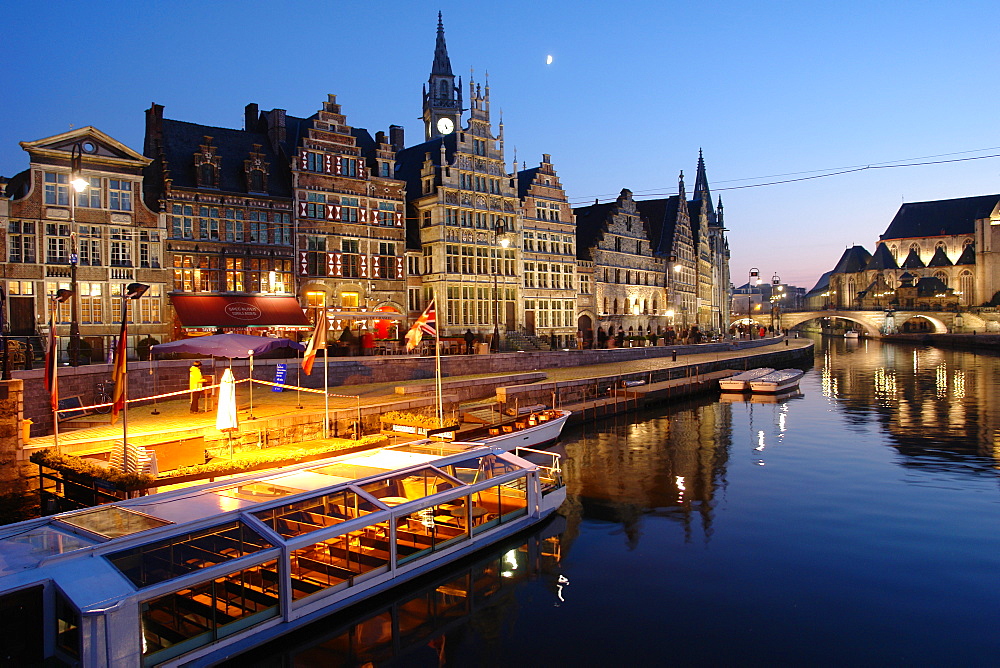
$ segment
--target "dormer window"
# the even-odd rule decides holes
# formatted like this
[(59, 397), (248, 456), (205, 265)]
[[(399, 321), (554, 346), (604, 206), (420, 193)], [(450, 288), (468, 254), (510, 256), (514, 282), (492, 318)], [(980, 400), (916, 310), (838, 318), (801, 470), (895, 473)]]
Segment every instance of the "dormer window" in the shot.
[(215, 166), (210, 163), (204, 163), (199, 167), (198, 176), (199, 186), (204, 187), (217, 187)]
[(259, 169), (254, 169), (250, 171), (249, 178), (249, 190), (253, 192), (265, 192), (264, 177), (264, 172)]

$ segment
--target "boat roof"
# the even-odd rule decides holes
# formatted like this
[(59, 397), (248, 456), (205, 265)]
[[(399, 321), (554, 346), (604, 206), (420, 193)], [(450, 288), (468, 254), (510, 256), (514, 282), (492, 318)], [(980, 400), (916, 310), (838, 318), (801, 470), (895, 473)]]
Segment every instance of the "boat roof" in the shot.
[[(268, 531), (267, 514), (338, 494), (350, 496), (370, 513), (389, 512), (396, 506), (407, 507), (444, 489), (459, 497), (462, 487), (472, 486), (438, 468), (451, 466), (476, 469), (489, 468), (489, 473), (476, 477), (477, 486), (496, 476), (537, 469), (536, 465), (513, 454), (474, 443), (422, 441), (331, 458), (264, 473), (250, 474), (0, 527), (0, 592), (52, 579), (83, 610), (92, 611), (156, 582), (138, 582), (129, 570), (136, 555), (153, 554), (165, 546), (172, 548), (210, 534), (214, 540), (236, 536), (241, 549), (230, 558), (239, 558), (258, 550), (279, 547), (284, 539), (276, 530)], [(423, 492), (414, 492), (411, 484), (405, 499), (382, 501), (370, 491), (391, 481), (424, 480)], [(185, 574), (174, 568), (157, 582)]]

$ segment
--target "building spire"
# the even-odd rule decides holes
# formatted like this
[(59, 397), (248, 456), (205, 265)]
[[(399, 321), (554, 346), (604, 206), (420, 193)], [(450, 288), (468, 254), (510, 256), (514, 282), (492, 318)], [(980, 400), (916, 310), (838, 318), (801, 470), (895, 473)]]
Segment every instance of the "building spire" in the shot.
[(442, 15), (439, 10), (438, 19), (437, 34), (434, 58), (431, 75), (438, 75), (453, 76), (452, 70), (445, 40)]
[(702, 149), (699, 149), (699, 156), (695, 183), (693, 193), (693, 200), (700, 200), (703, 204), (710, 224), (715, 224), (715, 220), (716, 214), (714, 209), (706, 172)]

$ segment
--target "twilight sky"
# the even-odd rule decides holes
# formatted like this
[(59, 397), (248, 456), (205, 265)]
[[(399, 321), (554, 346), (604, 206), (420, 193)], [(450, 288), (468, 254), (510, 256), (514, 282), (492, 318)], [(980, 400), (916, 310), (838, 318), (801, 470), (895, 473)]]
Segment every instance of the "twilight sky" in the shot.
[(421, 88), (431, 68), (438, 9), (442, 11), (454, 73), (481, 82), (488, 71), (495, 128), (502, 110), (508, 160), (534, 166), (548, 152), (574, 205), (608, 200), (627, 187), (639, 198), (677, 193), (677, 174), (683, 169), (690, 195), (699, 148), (703, 149), (714, 196), (724, 198), (734, 284), (744, 283), (749, 267), (809, 289), (851, 244), (873, 247), (901, 203), (1000, 193), (1000, 132), (993, 102), (1000, 66), (989, 36), (1000, 21), (1000, 3), (993, 1), (776, 2), (766, 1), (506, 2), (312, 2), (204, 1), (74, 3), (52, 0), (44, 6), (16, 0), (5, 7), (0, 48), (6, 67), (0, 103), (0, 175), (10, 177), (28, 167), (19, 144), (90, 124), (141, 152), (145, 110), (153, 102), (164, 104), (167, 118), (242, 129), (244, 106), (250, 102), (306, 118), (317, 111), (329, 92), (337, 95), (349, 124), (376, 132), (396, 123), (406, 128), (408, 145), (421, 141)]

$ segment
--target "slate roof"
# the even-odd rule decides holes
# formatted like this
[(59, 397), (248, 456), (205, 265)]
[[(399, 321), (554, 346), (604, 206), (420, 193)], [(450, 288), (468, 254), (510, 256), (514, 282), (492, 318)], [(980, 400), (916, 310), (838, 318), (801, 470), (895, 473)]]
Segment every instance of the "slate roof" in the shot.
[(975, 248), (973, 244), (969, 244), (964, 249), (961, 255), (955, 263), (955, 265), (976, 265)]
[(518, 182), (518, 197), (523, 201), (526, 197), (531, 186), (534, 182), (536, 176), (540, 168), (539, 167), (535, 167), (517, 172)]
[(4, 195), (8, 198), (13, 199), (20, 199), (26, 196), (30, 188), (30, 168), (17, 174), (9, 179), (6, 184), (6, 190), (0, 189), (0, 196)]
[(446, 159), (449, 163), (453, 162), (457, 146), (457, 131), (447, 135), (433, 138), (420, 144), (396, 152), (395, 178), (405, 182), (407, 195), (406, 218), (406, 246), (408, 250), (417, 250), (421, 249), (419, 229), (419, 221), (416, 214), (416, 209), (410, 202), (423, 196), (420, 176), (421, 168), (429, 152), (432, 164), (440, 166), (440, 148), (443, 141), (446, 151)]
[[(219, 192), (246, 193), (247, 189), (244, 174), (244, 162), (257, 144), (269, 165), (269, 172), (267, 180), (268, 196), (292, 198), (291, 174), (288, 158), (276, 154), (266, 133), (209, 126), (181, 121), (162, 119), (162, 141), (163, 155), (174, 187), (197, 188), (197, 183), (193, 155), (201, 151), (200, 146), (205, 145), (205, 136), (211, 136), (217, 154), (221, 159), (221, 168), (219, 176)], [(288, 143), (295, 146), (292, 130), (289, 126)], [(300, 124), (295, 123), (297, 133)], [(289, 121), (298, 120), (287, 116)]]
[(647, 225), (654, 254), (668, 256), (672, 253), (672, 247), (677, 215), (677, 204), (679, 200), (678, 196), (673, 197), (639, 201), (635, 202), (637, 210)]
[(592, 205), (572, 209), (577, 219), (576, 234), (577, 244), (577, 258), (581, 260), (593, 261), (591, 250), (602, 236), (605, 223), (612, 214), (617, 202), (612, 202), (603, 204), (596, 203)]
[(974, 234), (974, 220), (988, 217), (1000, 201), (1000, 194), (924, 202), (908, 203), (902, 205), (881, 238), (886, 239), (895, 239), (918, 238), (949, 235)]
[(856, 246), (846, 249), (833, 271), (834, 274), (853, 273), (863, 271), (866, 267), (872, 256), (868, 251), (861, 246)]
[(915, 249), (911, 249), (909, 253), (900, 267), (906, 269), (923, 268), (926, 266), (920, 258), (919, 255)]
[(916, 284), (918, 296), (932, 296), (936, 294), (946, 292), (948, 289), (946, 285), (939, 279), (935, 277), (925, 277), (918, 280)]
[(879, 244), (876, 249), (865, 269), (872, 270), (899, 269), (898, 265), (893, 256), (885, 244)]
[(942, 247), (937, 247), (933, 256), (926, 266), (931, 267), (942, 267), (953, 266), (953, 264), (945, 253)]

